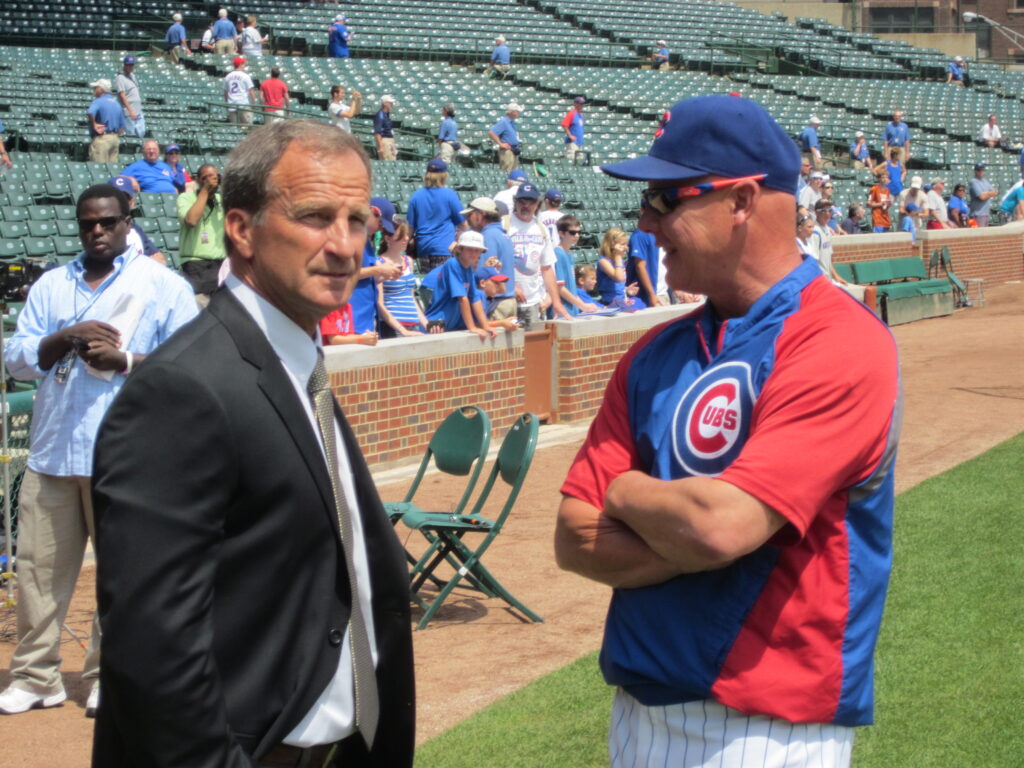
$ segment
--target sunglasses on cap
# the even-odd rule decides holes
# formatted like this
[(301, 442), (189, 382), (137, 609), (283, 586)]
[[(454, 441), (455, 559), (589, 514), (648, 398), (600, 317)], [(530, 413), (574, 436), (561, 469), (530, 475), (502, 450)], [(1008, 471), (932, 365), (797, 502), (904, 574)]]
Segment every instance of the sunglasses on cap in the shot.
[(94, 219), (78, 219), (78, 224), (80, 231), (86, 232), (94, 229), (98, 223), (104, 230), (110, 230), (127, 217), (121, 216), (116, 217), (106, 217)]
[(675, 188), (671, 187), (645, 189), (641, 194), (641, 208), (649, 208), (661, 214), (668, 214), (686, 198), (697, 197), (747, 181), (762, 181), (767, 174), (757, 174), (749, 176), (729, 179), (724, 179), (700, 183), (695, 185)]

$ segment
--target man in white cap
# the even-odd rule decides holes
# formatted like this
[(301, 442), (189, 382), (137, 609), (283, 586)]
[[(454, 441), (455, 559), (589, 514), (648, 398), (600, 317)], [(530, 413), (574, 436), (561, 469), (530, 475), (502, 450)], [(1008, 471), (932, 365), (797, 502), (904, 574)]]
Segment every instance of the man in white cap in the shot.
[(229, 123), (236, 123), (246, 127), (252, 124), (252, 110), (248, 108), (256, 101), (254, 84), (249, 75), (244, 71), (247, 59), (241, 56), (236, 56), (233, 60), (233, 70), (224, 79), (224, 98), (228, 106), (227, 119)]
[(179, 64), (181, 54), (189, 55), (190, 51), (188, 45), (186, 32), (182, 22), (183, 17), (179, 12), (172, 15), (172, 24), (169, 28), (165, 36), (165, 49), (173, 64)]
[(669, 63), (670, 53), (667, 47), (667, 41), (662, 39), (656, 40), (656, 47), (652, 55), (653, 65), (655, 69), (669, 69)]
[(494, 38), (495, 46), (492, 51), (488, 69), (497, 72), (503, 78), (506, 76), (510, 68), (510, 50), (508, 46), (504, 35), (499, 35)]
[(937, 177), (932, 180), (930, 189), (926, 195), (926, 229), (944, 229), (957, 228), (950, 222), (946, 200), (943, 196), (946, 182), (945, 178)]
[(108, 79), (102, 78), (90, 83), (95, 98), (87, 110), (91, 140), (89, 151), (89, 160), (93, 162), (117, 162), (119, 155), (120, 134), (125, 130), (124, 115), (121, 106), (111, 94), (112, 86)]
[(336, 14), (334, 22), (329, 29), (329, 34), (328, 55), (332, 58), (349, 58), (349, 43), (352, 38), (352, 34), (347, 25), (347, 17), (343, 14)]
[(947, 66), (947, 78), (946, 82), (962, 87), (965, 85), (966, 63), (962, 56), (956, 55), (953, 59)]
[(381, 106), (374, 118), (374, 137), (377, 151), (378, 159), (385, 161), (395, 161), (397, 157), (397, 147), (393, 130), (393, 124), (390, 114), (392, 108), (397, 102), (391, 94), (385, 94), (381, 100)]
[(866, 168), (871, 169), (870, 151), (866, 141), (864, 131), (858, 130), (855, 134), (855, 138), (850, 145), (850, 154), (854, 167), (859, 169)]
[(136, 60), (134, 56), (128, 55), (123, 58), (123, 71), (116, 76), (114, 83), (114, 89), (123, 108), (126, 125), (126, 133), (139, 138), (144, 138), (146, 130), (145, 120), (142, 110), (142, 101), (138, 82), (134, 73)]
[(821, 168), (823, 164), (820, 148), (820, 144), (817, 131), (822, 121), (816, 116), (812, 115), (809, 119), (807, 125), (799, 135), (797, 141), (802, 153), (810, 155), (812, 161), (815, 168)]
[(213, 28), (214, 46), (214, 52), (220, 54), (230, 54), (235, 53), (237, 49), (236, 42), (237, 31), (235, 25), (229, 20), (227, 10), (222, 8), (218, 12), (218, 19), (214, 24)]
[(517, 316), (517, 302), (515, 296), (515, 253), (513, 245), (501, 223), (502, 215), (493, 199), (486, 197), (479, 197), (472, 200), (468, 208), (461, 212), (465, 218), (470, 229), (482, 233), (486, 250), (481, 256), (478, 267), (492, 266), (506, 279), (499, 281), (502, 292), (492, 297), (496, 300), (495, 305), (488, 314), (489, 319), (501, 319)]
[[(900, 223), (902, 227), (902, 219), (908, 216), (907, 204), (912, 204), (916, 206), (917, 210), (924, 211), (927, 207), (927, 194), (923, 189), (923, 180), (921, 176), (913, 176), (909, 187), (905, 188), (898, 197), (898, 207), (901, 217)], [(919, 228), (923, 227), (922, 217), (915, 217), (915, 223)]]
[(506, 172), (510, 172), (518, 166), (518, 158), (521, 151), (521, 141), (516, 127), (515, 121), (523, 110), (522, 106), (515, 102), (510, 102), (505, 108), (507, 113), (495, 123), (488, 132), (488, 135), (498, 148), (498, 159), (500, 168)]

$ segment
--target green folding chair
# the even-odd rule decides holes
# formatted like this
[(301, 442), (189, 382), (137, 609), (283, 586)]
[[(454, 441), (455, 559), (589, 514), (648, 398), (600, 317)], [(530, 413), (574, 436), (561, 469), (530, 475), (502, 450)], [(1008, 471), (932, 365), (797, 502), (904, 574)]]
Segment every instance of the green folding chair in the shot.
[[(535, 414), (527, 413), (518, 418), (505, 437), (493, 467), (471, 511), (467, 514), (428, 512), (408, 512), (401, 517), (403, 524), (422, 533), (431, 545), (414, 565), (411, 576), (412, 597), (425, 611), (417, 626), (418, 630), (425, 628), (454, 588), (465, 580), (465, 587), (477, 590), (489, 597), (500, 597), (533, 622), (543, 622), (542, 618), (511, 594), (483, 564), (481, 558), (501, 530), (518, 497), (531, 464), (536, 447), (539, 423)], [(481, 514), (499, 477), (511, 489), (496, 518), (492, 521)], [(420, 592), (428, 579), (439, 585), (439, 593), (430, 601)], [(438, 578), (434, 571), (444, 562), (449, 563), (453, 572), (446, 582)], [(474, 549), (465, 539), (480, 534), (485, 536)]]

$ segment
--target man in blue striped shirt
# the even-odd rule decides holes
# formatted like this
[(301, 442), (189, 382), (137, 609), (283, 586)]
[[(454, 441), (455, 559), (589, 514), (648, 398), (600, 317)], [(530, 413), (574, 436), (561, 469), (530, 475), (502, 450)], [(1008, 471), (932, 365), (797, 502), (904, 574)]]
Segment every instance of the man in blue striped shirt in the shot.
[[(0, 696), (0, 713), (11, 714), (60, 705), (67, 697), (60, 677), (59, 637), (93, 526), (91, 480), (94, 443), (101, 420), (133, 368), (168, 337), (198, 314), (194, 296), (186, 281), (126, 243), (131, 221), (127, 197), (109, 184), (88, 187), (78, 199), (77, 215), (83, 250), (73, 262), (45, 273), (33, 286), (4, 356), (12, 377), (21, 380), (40, 379), (34, 407), (28, 464), (19, 496), (20, 521), (18, 563), (17, 647), (11, 661), (11, 684)], [(92, 639), (81, 680), (93, 686), (85, 711), (92, 717), (98, 704), (99, 638), (98, 623), (94, 618)], [(140, 440), (160, 439), (159, 435), (139, 435)]]

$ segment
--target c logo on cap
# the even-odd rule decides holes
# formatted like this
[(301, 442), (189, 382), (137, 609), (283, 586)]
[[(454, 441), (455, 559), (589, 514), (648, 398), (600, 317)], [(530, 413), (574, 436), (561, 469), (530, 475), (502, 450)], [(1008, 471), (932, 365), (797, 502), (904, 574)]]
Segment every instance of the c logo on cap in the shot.
[(675, 458), (688, 474), (703, 476), (717, 476), (736, 459), (748, 436), (754, 399), (749, 364), (738, 362), (728, 362), (710, 369), (693, 382), (679, 402), (674, 415), (672, 433)]

